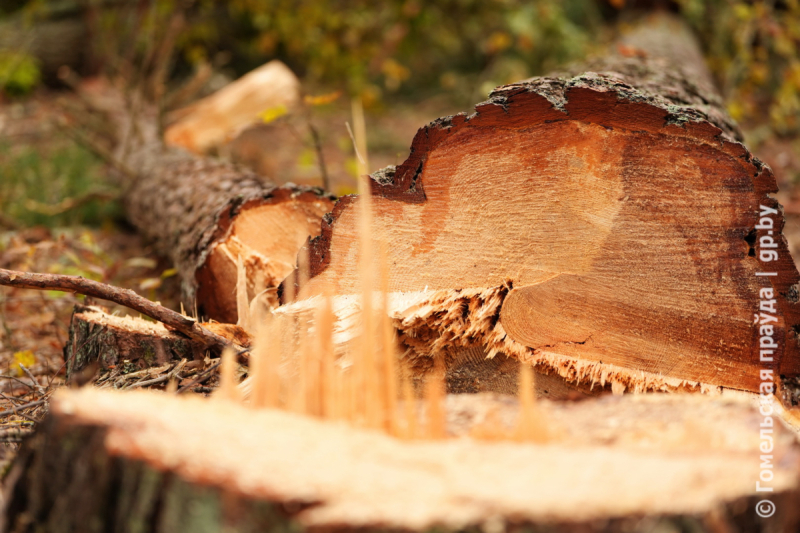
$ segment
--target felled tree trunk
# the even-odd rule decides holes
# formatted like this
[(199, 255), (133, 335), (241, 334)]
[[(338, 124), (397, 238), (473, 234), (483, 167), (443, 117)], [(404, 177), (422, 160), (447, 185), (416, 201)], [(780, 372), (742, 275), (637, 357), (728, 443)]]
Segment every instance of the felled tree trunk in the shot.
[[(657, 15), (624, 37), (617, 54), (582, 67), (576, 76), (535, 78), (496, 89), (471, 115), (462, 114), (437, 120), (417, 133), (405, 163), (372, 176), (373, 237), (385, 243), (390, 267), (391, 317), (413, 355), (424, 359), (447, 347), (482, 347), (489, 355), (506, 354), (580, 383), (611, 383), (616, 392), (650, 390), (698, 390), (719, 387), (757, 391), (766, 369), (790, 381), (800, 373), (798, 275), (781, 232), (784, 221), (780, 205), (770, 195), (778, 190), (772, 172), (740, 143), (741, 133), (724, 111), (693, 38), (679, 21)], [(359, 294), (358, 198), (340, 200), (310, 250), (312, 280), (299, 291), (301, 299), (333, 290), (337, 295)]]
[(278, 285), (292, 270), (298, 250), (309, 237), (319, 235), (321, 217), (332, 209), (333, 197), (319, 189), (288, 184), (278, 187), (251, 171), (228, 162), (191, 154), (180, 148), (166, 147), (162, 140), (155, 107), (143, 102), (124, 103), (117, 101), (113, 107), (127, 111), (113, 113), (119, 134), (115, 154), (124, 188), (124, 203), (129, 219), (145, 237), (155, 244), (156, 250), (172, 259), (181, 277), (184, 301), (190, 311), (196, 307), (200, 315), (222, 322), (235, 323), (237, 319), (237, 264), (240, 258), (246, 271), (248, 301), (264, 290)]
[[(687, 396), (611, 397), (601, 400), (543, 406), (553, 436), (548, 444), (496, 442), (498, 430), (518, 409), (513, 402), (472, 395), (449, 398), (447, 405), (449, 436), (481, 435), (490, 441), (460, 438), (414, 443), (272, 409), (259, 411), (222, 400), (181, 399), (158, 393), (116, 393), (86, 389), (75, 392), (59, 392), (51, 405), (51, 415), (23, 447), (6, 479), (5, 508), (6, 532), (110, 531), (127, 532), (312, 530), (317, 531), (524, 531), (544, 529), (557, 532), (686, 529), (701, 531), (794, 531), (798, 524), (798, 449), (793, 437), (778, 423), (771, 437), (770, 493), (756, 493), (754, 484), (759, 478), (759, 417), (748, 402)], [(777, 507), (771, 518), (756, 516), (756, 503), (767, 498)]]

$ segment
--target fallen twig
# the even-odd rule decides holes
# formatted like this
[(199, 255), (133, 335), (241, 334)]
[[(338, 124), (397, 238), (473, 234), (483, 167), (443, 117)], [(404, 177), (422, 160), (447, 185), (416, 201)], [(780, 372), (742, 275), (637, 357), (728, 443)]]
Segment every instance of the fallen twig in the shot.
[(18, 411), (21, 408), (14, 399), (0, 392), (0, 396), (10, 402), (15, 415), (20, 416), (35, 423), (40, 421), (26, 414)]
[(12, 414), (16, 414), (20, 410), (26, 409), (44, 404), (48, 399), (42, 399), (31, 402), (22, 405), (16, 406), (12, 409), (8, 409), (0, 412), (0, 417), (7, 416)]
[(128, 389), (138, 388), (158, 384), (167, 381), (178, 374), (183, 367), (186, 363), (186, 359), (182, 359), (171, 371), (159, 377), (144, 381), (137, 382), (128, 387)]
[(221, 362), (219, 361), (213, 365), (188, 384), (180, 388), (176, 392), (177, 395), (201, 383), (207, 379), (216, 368), (220, 366)]
[(18, 363), (19, 366), (30, 379), (32, 380), (33, 386), (39, 395), (43, 396), (47, 393), (45, 391), (38, 382), (38, 381), (33, 375), (28, 368), (23, 365), (22, 363)]
[(34, 389), (34, 385), (30, 384), (29, 384), (18, 378), (13, 376), (9, 376), (1, 375), (0, 379), (7, 379), (15, 381), (23, 385), (32, 390)]
[(77, 293), (116, 303), (137, 311), (166, 325), (208, 346), (216, 346), (223, 347), (231, 344), (227, 339), (206, 329), (193, 319), (153, 302), (139, 295), (133, 291), (94, 281), (78, 276), (36, 273), (32, 273), (0, 269), (0, 285), (39, 290), (58, 290)]

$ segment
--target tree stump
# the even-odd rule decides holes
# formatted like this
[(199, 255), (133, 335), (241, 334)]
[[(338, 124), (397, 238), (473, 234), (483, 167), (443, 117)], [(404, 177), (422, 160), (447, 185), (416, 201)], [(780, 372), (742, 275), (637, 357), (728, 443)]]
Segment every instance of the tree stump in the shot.
[[(777, 506), (773, 517), (758, 519), (754, 507), (767, 494), (754, 491), (759, 477), (759, 415), (747, 400), (681, 395), (627, 396), (541, 406), (552, 439), (546, 444), (454, 438), (437, 441), (403, 441), (382, 434), (275, 410), (255, 410), (223, 400), (186, 399), (153, 392), (108, 392), (85, 389), (56, 393), (50, 416), (23, 448), (6, 479), (5, 516), (7, 532), (52, 531), (172, 532), (177, 531), (454, 531), (618, 531), (664, 527), (702, 531), (790, 531), (798, 527), (798, 472), (800, 457), (794, 436), (777, 424), (771, 436), (769, 499)], [(449, 437), (470, 434), (491, 438), (487, 421), (496, 419), (494, 431), (517, 415), (515, 399), (468, 395), (449, 397), (447, 405)]]

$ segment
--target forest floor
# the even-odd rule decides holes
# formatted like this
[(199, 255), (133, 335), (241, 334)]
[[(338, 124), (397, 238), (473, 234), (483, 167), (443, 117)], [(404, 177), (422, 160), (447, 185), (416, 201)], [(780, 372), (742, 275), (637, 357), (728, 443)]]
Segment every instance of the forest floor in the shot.
[[(106, 166), (53, 127), (51, 119), (57, 114), (55, 101), (70, 95), (41, 91), (24, 101), (0, 102), (0, 268), (77, 275), (129, 289), (179, 311), (179, 283), (169, 263), (159, 256), (124, 223), (122, 207)], [(63, 349), (67, 341), (71, 312), (76, 303), (87, 303), (82, 296), (53, 291), (41, 292), (0, 287), (0, 471), (9, 462), (20, 440), (44, 414), (50, 393), (66, 384)], [(317, 152), (307, 133), (308, 121), (289, 118), (251, 128), (225, 148), (221, 154), (250, 166), (279, 183), (290, 181), (311, 185), (321, 185)], [(405, 103), (366, 111), (371, 171), (404, 161), (416, 130), (435, 118), (459, 111), (445, 97), (416, 103)], [(781, 188), (778, 198), (786, 207), (786, 235), (796, 262), (800, 255), (800, 138), (778, 138), (761, 124), (747, 126), (749, 148), (773, 168)], [(349, 102), (338, 100), (328, 107), (312, 110), (311, 123), (319, 132), (332, 192), (340, 195), (356, 192), (355, 167), (351, 140), (344, 123), (349, 120)], [(179, 376), (183, 381), (192, 380), (203, 368)], [(112, 311), (127, 315), (131, 311), (103, 302)], [(117, 380), (111, 387), (129, 386), (133, 381)]]

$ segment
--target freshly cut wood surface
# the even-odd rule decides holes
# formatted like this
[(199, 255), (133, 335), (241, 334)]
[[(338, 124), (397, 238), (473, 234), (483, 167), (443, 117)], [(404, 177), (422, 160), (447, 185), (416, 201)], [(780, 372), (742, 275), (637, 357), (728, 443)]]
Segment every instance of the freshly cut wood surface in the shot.
[[(195, 530), (202, 524), (204, 531), (250, 531), (281, 527), (347, 530), (362, 529), (424, 531), (433, 528), (496, 531), (498, 527), (550, 527), (554, 531), (616, 531), (636, 523), (691, 524), (704, 528), (731, 529), (752, 521), (758, 475), (759, 416), (748, 400), (692, 396), (610, 397), (605, 400), (541, 405), (553, 437), (548, 444), (479, 441), (469, 438), (434, 441), (402, 441), (377, 433), (274, 410), (254, 410), (222, 400), (182, 399), (152, 392), (116, 393), (85, 389), (75, 392), (59, 392), (52, 403), (50, 418), (24, 447), (9, 474), (5, 516), (10, 531), (29, 531), (33, 524), (46, 525), (49, 531), (67, 531), (87, 522), (114, 531), (152, 531)], [(796, 529), (799, 455), (793, 436), (778, 426), (775, 433), (773, 499), (779, 512), (759, 524), (773, 532)], [(451, 434), (487, 434), (485, 424), (493, 411), (500, 420), (517, 405), (513, 399), (471, 395), (448, 399), (448, 425)]]
[(282, 113), (288, 112), (300, 102), (300, 82), (291, 70), (280, 61), (273, 60), (245, 75), (209, 96), (185, 108), (175, 112), (180, 118), (168, 127), (163, 136), (167, 145), (183, 147), (195, 153), (202, 154), (229, 141), (247, 127), (257, 122), (260, 114), (265, 112)]
[[(603, 71), (591, 71), (569, 78), (536, 78), (496, 89), (471, 115), (462, 114), (438, 120), (418, 132), (405, 163), (372, 176), (373, 238), (386, 244), (390, 272), (389, 289), (396, 294), (426, 295), (427, 317), (438, 326), (425, 328), (442, 340), (426, 347), (408, 343), (422, 357), (458, 339), (460, 344), (483, 346), (489, 355), (504, 353), (575, 380), (616, 383), (616, 390), (694, 390), (715, 386), (756, 391), (761, 381), (757, 324), (762, 288), (769, 289), (775, 310), (774, 337), (779, 345), (770, 368), (787, 378), (800, 374), (798, 275), (782, 235), (783, 217), (778, 203), (769, 195), (778, 190), (772, 172), (734, 139), (740, 134), (703, 83), (694, 84), (702, 64), (683, 69), (679, 57), (661, 57), (643, 52), (642, 56), (609, 58), (602, 63)], [(302, 299), (331, 290), (340, 295), (359, 294), (358, 197), (340, 200), (311, 249), (311, 281), (299, 292)], [(682, 36), (659, 18), (653, 24), (645, 23), (628, 40), (650, 50), (666, 50)], [(777, 261), (760, 263), (762, 235), (756, 226), (764, 215), (772, 220)]]
[(217, 220), (213, 243), (208, 245), (205, 256), (195, 275), (198, 286), (197, 302), (206, 315), (222, 322), (234, 323), (238, 320), (236, 296), (237, 280), (237, 265), (240, 258), (245, 269), (248, 302), (267, 289), (278, 286), (293, 270), (298, 251), (309, 238), (319, 234), (321, 219), (332, 208), (333, 202), (331, 198), (314, 189), (285, 186), (271, 192), (266, 198), (256, 198), (246, 202), (228, 218), (224, 216)]
[[(396, 292), (389, 294), (387, 312), (392, 326), (397, 333), (398, 353), (416, 388), (421, 391), (434, 365), (433, 357), (419, 357), (418, 354), (443, 354), (446, 372), (447, 393), (465, 393), (492, 392), (515, 395), (518, 390), (519, 359), (499, 352), (496, 348), (499, 344), (491, 332), (506, 291), (486, 291), (476, 290), (448, 291)], [(331, 298), (331, 309), (335, 318), (332, 341), (335, 354), (343, 361), (352, 361), (361, 347), (361, 336), (364, 332), (363, 312), (360, 295), (344, 295)], [(595, 396), (611, 391), (613, 380), (607, 375), (592, 376), (572, 375), (570, 380), (566, 380), (554, 370), (540, 367), (535, 382), (535, 392), (538, 397), (565, 400)], [(275, 316), (289, 318), (300, 323), (314, 324), (321, 302), (320, 297), (311, 297), (274, 309)], [(379, 296), (376, 292), (372, 308), (381, 309)]]

